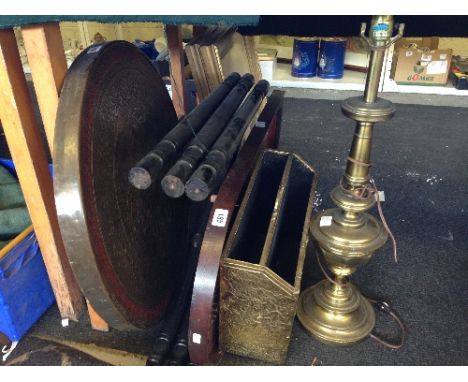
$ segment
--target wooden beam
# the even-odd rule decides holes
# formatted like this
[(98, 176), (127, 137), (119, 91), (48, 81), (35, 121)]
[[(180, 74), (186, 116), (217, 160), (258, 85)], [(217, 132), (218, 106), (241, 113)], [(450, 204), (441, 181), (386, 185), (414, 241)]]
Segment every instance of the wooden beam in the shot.
[[(202, 35), (208, 30), (208, 27), (203, 25), (193, 25), (192, 34), (194, 39), (195, 38), (199, 37)], [(197, 106), (199, 103), (200, 105), (201, 99), (199, 92), (196, 92), (196, 102)]]
[(2, 122), (5, 136), (15, 165), (19, 180), (30, 215), (60, 312), (62, 318), (78, 320), (84, 306), (83, 300), (66, 255), (59, 228), (55, 206), (52, 179), (49, 173), (46, 155), (39, 132), (26, 82), (14, 33), (12, 29), (0, 30), (0, 118)]
[(55, 122), (59, 98), (60, 93), (67, 70), (67, 66), (59, 24), (57, 23), (44, 24), (25, 27), (22, 28), (22, 34), (37, 98), (50, 150), (53, 156), (53, 149)]
[(90, 301), (86, 300), (91, 326), (94, 330), (103, 331), (103, 332), (107, 332), (111, 329), (110, 328), (106, 321), (98, 314), (89, 302)]
[(184, 53), (182, 41), (182, 26), (166, 25), (165, 28), (170, 58), (171, 88), (172, 86), (172, 98), (176, 113), (179, 119), (186, 115), (186, 108), (188, 104), (185, 86), (184, 65)]
[[(67, 65), (59, 23), (44, 24), (22, 27), (22, 34), (37, 98), (51, 154), (53, 155), (55, 123), (59, 99), (60, 94), (67, 71)], [(104, 331), (108, 331), (109, 327), (106, 322), (95, 313), (95, 310), (87, 303), (91, 325), (93, 329)]]

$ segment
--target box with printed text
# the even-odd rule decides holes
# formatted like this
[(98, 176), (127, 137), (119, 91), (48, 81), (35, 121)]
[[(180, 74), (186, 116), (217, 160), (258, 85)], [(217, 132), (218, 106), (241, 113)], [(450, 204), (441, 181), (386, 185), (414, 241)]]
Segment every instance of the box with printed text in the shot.
[(444, 85), (447, 83), (452, 55), (452, 49), (438, 50), (431, 50), (412, 47), (400, 48), (398, 52), (398, 59), (394, 75), (394, 79), (398, 84), (407, 85)]

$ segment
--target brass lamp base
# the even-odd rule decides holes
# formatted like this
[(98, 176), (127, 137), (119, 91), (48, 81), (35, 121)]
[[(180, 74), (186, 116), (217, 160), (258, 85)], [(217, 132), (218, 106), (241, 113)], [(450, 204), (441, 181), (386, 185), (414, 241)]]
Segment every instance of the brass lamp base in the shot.
[(375, 314), (371, 305), (367, 299), (363, 297), (357, 288), (349, 282), (345, 284), (339, 285), (332, 284), (329, 280), (324, 280), (307, 289), (301, 294), (298, 306), (297, 315), (299, 320), (306, 330), (320, 341), (327, 344), (346, 345), (355, 343), (367, 337), (372, 330), (375, 324)]
[(361, 295), (358, 289), (349, 282), (349, 278), (359, 266), (367, 263), (375, 251), (384, 245), (388, 236), (388, 227), (367, 212), (379, 199), (375, 197), (377, 190), (369, 175), (372, 134), (375, 123), (386, 121), (393, 116), (395, 109), (392, 103), (377, 97), (386, 49), (403, 35), (404, 24), (400, 24), (398, 34), (392, 38), (393, 26), (393, 16), (373, 16), (368, 39), (365, 35), (366, 23), (361, 25), (361, 36), (369, 45), (371, 53), (363, 98), (356, 97), (345, 100), (342, 105), (344, 115), (356, 121), (356, 127), (344, 175), (339, 184), (331, 193), (331, 197), (337, 208), (327, 210), (315, 215), (310, 224), (310, 234), (320, 248), (316, 253), (322, 252), (331, 275), (327, 274), (321, 264), (319, 264), (327, 279), (304, 291), (300, 296), (297, 314), (299, 320), (309, 333), (324, 343), (343, 345), (352, 344), (368, 337), (375, 324), (375, 314), (369, 301)]

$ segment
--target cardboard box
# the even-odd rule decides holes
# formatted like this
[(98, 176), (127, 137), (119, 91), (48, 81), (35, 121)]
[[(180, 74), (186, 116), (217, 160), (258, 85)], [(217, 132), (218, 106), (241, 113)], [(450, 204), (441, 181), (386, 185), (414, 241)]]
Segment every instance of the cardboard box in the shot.
[(394, 75), (394, 79), (398, 84), (409, 85), (444, 85), (447, 83), (452, 55), (452, 49), (440, 50), (430, 50), (413, 47), (401, 48), (398, 51), (398, 56)]
[(421, 48), (427, 48), (433, 50), (439, 49), (439, 37), (423, 37), (425, 38), (419, 37), (403, 37), (395, 42), (394, 48), (396, 52), (401, 48), (406, 48), (412, 45), (416, 45)]

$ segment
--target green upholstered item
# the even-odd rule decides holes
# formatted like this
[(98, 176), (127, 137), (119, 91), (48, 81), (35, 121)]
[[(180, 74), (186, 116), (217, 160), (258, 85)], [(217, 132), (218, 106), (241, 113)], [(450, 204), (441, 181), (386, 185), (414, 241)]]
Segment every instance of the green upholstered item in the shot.
[(206, 25), (221, 24), (226, 25), (249, 26), (254, 26), (258, 24), (260, 16), (246, 15), (233, 16), (229, 15), (225, 16), (205, 15), (183, 15), (179, 16), (173, 15), (118, 15), (114, 16), (106, 15), (42, 15), (38, 16), (28, 15), (10, 15), (8, 16), (0, 16), (0, 29), (36, 24), (40, 24), (49, 22), (72, 21), (92, 21), (104, 23), (141, 22), (160, 22), (165, 24), (176, 25), (183, 24)]
[(0, 210), (11, 208), (20, 207), (25, 205), (25, 201), (22, 193), (18, 183), (13, 183), (9, 184), (4, 184), (0, 185)]
[(0, 184), (5, 184), (16, 183), (17, 181), (15, 177), (4, 167), (0, 165)]
[(0, 211), (0, 240), (10, 240), (14, 238), (32, 224), (27, 208), (25, 207), (11, 208)]
[(16, 178), (4, 167), (0, 165), (0, 210), (15, 207), (20, 207), (25, 205), (24, 197), (23, 196), (18, 182)]
[[(17, 180), (7, 169), (0, 165), (0, 240), (3, 241), (9, 240), (14, 238), (31, 224), (30, 216), (26, 207), (23, 195)], [(4, 245), (0, 243), (0, 249)]]

